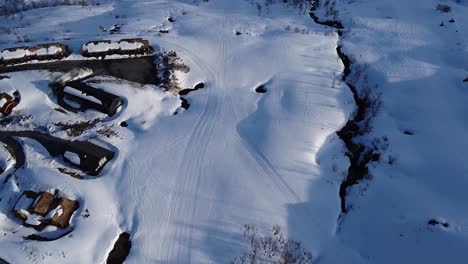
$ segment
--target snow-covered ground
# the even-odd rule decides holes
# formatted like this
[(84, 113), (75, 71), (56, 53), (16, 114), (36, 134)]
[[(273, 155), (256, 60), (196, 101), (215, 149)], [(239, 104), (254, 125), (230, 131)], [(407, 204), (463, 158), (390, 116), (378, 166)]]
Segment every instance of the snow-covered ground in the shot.
[[(370, 179), (350, 189), (347, 200), (352, 208), (342, 219), (339, 235), (341, 241), (350, 247), (361, 259), (358, 263), (439, 263), (443, 262), (465, 263), (468, 255), (465, 249), (468, 243), (468, 211), (463, 209), (468, 200), (466, 191), (468, 167), (466, 160), (468, 145), (468, 123), (466, 118), (468, 94), (468, 83), (462, 81), (468, 76), (468, 2), (463, 0), (445, 1), (419, 0), (409, 1), (382, 0), (378, 1), (331, 1), (329, 7), (336, 3), (334, 9), (337, 13), (329, 12), (327, 19), (338, 19), (343, 23), (344, 31), (339, 44), (353, 62), (353, 76), (360, 72), (361, 80), (358, 89), (362, 92), (366, 86), (370, 88), (371, 94), (381, 102), (380, 107), (372, 119), (370, 132), (358, 139), (368, 145), (376, 139), (388, 138), (388, 147), (382, 154), (381, 160), (370, 164)], [(448, 228), (438, 225), (433, 226), (427, 223), (432, 219), (448, 224)], [(444, 12), (444, 6), (449, 6), (450, 12)], [(325, 11), (320, 12), (323, 20)]]
[[(190, 72), (180, 80), (182, 87), (190, 87), (199, 82), (205, 82), (205, 87), (186, 96), (192, 107), (172, 116), (181, 101), (170, 92), (162, 92), (155, 87), (116, 82), (108, 79), (98, 85), (126, 98), (128, 106), (111, 119), (94, 112), (65, 115), (53, 109), (59, 107), (47, 86), (48, 72), (24, 72), (8, 74), (11, 78), (2, 80), (3, 85), (21, 91), (22, 100), (15, 114), (33, 115), (26, 125), (46, 130), (54, 135), (66, 138), (67, 134), (51, 124), (57, 122), (75, 122), (86, 119), (104, 118), (97, 127), (79, 136), (112, 145), (119, 152), (98, 177), (80, 180), (61, 174), (54, 168), (61, 166), (36, 144), (27, 144), (27, 168), (17, 172), (21, 189), (54, 187), (73, 197), (78, 197), (83, 205), (73, 220), (74, 231), (68, 236), (53, 242), (23, 241), (21, 235), (25, 228), (9, 223), (1, 240), (2, 258), (16, 262), (100, 263), (104, 261), (116, 238), (123, 230), (131, 233), (132, 247), (127, 263), (226, 263), (239, 256), (247, 248), (241, 232), (243, 224), (252, 224), (264, 231), (278, 224), (290, 238), (303, 242), (305, 247), (317, 257), (327, 248), (335, 248), (334, 235), (339, 209), (338, 186), (348, 163), (342, 152), (343, 145), (333, 133), (343, 126), (354, 107), (351, 94), (340, 78), (343, 67), (335, 51), (338, 36), (331, 29), (315, 24), (305, 12), (278, 3), (259, 13), (256, 6), (246, 1), (215, 1), (195, 3), (191, 1), (119, 1), (112, 3), (86, 7), (55, 7), (24, 12), (22, 22), (2, 17), (3, 22), (13, 28), (18, 23), (29, 23), (17, 33), (26, 36), (33, 44), (49, 40), (68, 43), (75, 53), (82, 44), (92, 40), (137, 37), (148, 39), (153, 46), (175, 51), (190, 68)], [(118, 23), (123, 24), (120, 35), (102, 32), (98, 26), (108, 27)], [(107, 138), (95, 132), (105, 126), (112, 126), (119, 135)], [(15, 36), (11, 34), (2, 36), (2, 47), (14, 46)], [(268, 91), (261, 95), (253, 90), (263, 83)], [(87, 219), (80, 215), (87, 208), (91, 214)], [(126, 129), (117, 124), (125, 120), (130, 124)], [(170, 29), (168, 34), (160, 34), (159, 29)]]
[[(22, 117), (1, 130), (35, 129), (66, 139), (88, 139), (117, 152), (98, 177), (73, 178), (57, 171), (64, 165), (33, 140), (24, 139), (27, 164), (4, 184), (5, 174), (0, 177), (0, 257), (12, 263), (103, 263), (120, 232), (130, 232), (133, 247), (125, 263), (229, 263), (248, 249), (241, 228), (249, 223), (263, 232), (278, 224), (289, 239), (300, 241), (312, 254), (313, 263), (438, 263), (442, 262), (461, 263), (465, 260), (468, 235), (465, 192), (467, 168), (464, 160), (468, 143), (464, 135), (468, 127), (464, 117), (467, 85), (461, 81), (468, 76), (466, 30), (467, 1), (442, 1), (451, 6), (450, 14), (436, 11), (437, 1), (337, 1), (332, 12), (319, 9), (319, 17), (331, 16), (342, 21), (345, 29), (341, 38), (332, 28), (315, 24), (306, 11), (275, 1), (269, 1), (215, 0), (143, 1), (121, 0), (86, 6), (60, 6), (30, 10), (10, 17), (0, 17), (0, 49), (17, 46), (51, 42), (67, 43), (75, 54), (88, 41), (140, 37), (148, 40), (153, 47), (175, 52), (191, 68), (187, 74), (178, 76), (181, 87), (189, 88), (202, 81), (206, 86), (185, 96), (192, 106), (183, 112), (178, 96), (151, 85), (142, 85), (106, 77), (93, 77), (93, 85), (126, 98), (124, 107), (113, 118), (91, 110), (84, 113), (63, 113), (47, 83), (56, 76), (46, 71), (15, 72), (0, 80), (0, 92), (20, 91), (21, 101), (12, 115)], [(344, 144), (336, 135), (356, 109), (352, 94), (341, 80), (343, 65), (336, 51), (338, 43), (353, 62), (353, 77), (366, 84), (382, 104), (371, 122), (371, 130), (359, 139), (370, 144), (376, 138), (387, 138), (388, 144), (379, 161), (369, 164), (371, 177), (350, 189), (348, 194), (349, 212), (341, 215), (339, 189), (349, 165)], [(53, 242), (25, 241), (22, 237), (35, 231), (21, 226), (9, 211), (12, 201), (28, 188), (38, 191), (58, 189), (67, 197), (79, 200), (81, 206), (72, 219), (73, 233)], [(58, 124), (97, 120), (93, 126), (80, 135), (68, 134)], [(427, 225), (430, 218), (449, 223), (449, 228)], [(113, 34), (101, 29), (120, 25), (120, 32)], [(254, 92), (259, 85), (264, 85), (266, 93)], [(12, 169), (11, 161), (1, 161), (8, 169)], [(129, 127), (118, 126), (125, 120)], [(6, 151), (0, 157), (9, 157)]]

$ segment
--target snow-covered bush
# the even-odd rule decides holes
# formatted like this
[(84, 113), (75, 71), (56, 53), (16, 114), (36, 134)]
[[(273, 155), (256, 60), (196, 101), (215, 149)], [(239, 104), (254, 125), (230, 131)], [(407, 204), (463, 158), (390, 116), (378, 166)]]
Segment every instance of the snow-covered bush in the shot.
[(244, 238), (248, 241), (249, 245), (248, 251), (243, 254), (242, 256), (235, 259), (231, 264), (308, 264), (312, 262), (312, 255), (310, 252), (303, 248), (301, 243), (296, 241), (290, 240), (284, 237), (279, 226), (273, 227), (270, 235), (265, 236), (257, 235), (258, 231), (253, 225), (244, 225)]

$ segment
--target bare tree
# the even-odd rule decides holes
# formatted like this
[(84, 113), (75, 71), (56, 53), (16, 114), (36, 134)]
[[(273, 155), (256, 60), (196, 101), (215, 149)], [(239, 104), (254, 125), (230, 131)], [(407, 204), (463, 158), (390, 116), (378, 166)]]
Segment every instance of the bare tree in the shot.
[(244, 237), (247, 241), (249, 246), (247, 251), (242, 256), (235, 259), (231, 264), (308, 264), (312, 262), (312, 255), (310, 252), (303, 248), (300, 242), (288, 239), (284, 237), (279, 226), (274, 226), (271, 231), (271, 234), (264, 236), (258, 235), (258, 231), (253, 225), (244, 225), (243, 229)]

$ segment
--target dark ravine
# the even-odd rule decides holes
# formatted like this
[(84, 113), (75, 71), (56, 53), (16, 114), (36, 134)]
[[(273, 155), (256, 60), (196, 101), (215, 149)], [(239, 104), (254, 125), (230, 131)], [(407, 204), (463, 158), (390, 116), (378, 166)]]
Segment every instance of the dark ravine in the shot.
[[(368, 163), (379, 158), (377, 153), (372, 150), (367, 149), (365, 145), (354, 142), (354, 138), (365, 134), (365, 127), (359, 124), (364, 120), (369, 119), (372, 102), (368, 96), (360, 97), (357, 89), (355, 85), (348, 81), (348, 77), (351, 73), (352, 60), (342, 51), (342, 46), (336, 47), (337, 53), (343, 64), (344, 68), (342, 76), (342, 80), (346, 83), (353, 95), (357, 108), (355, 115), (350, 118), (342, 129), (337, 132), (338, 137), (345, 143), (347, 150), (346, 156), (350, 159), (350, 165), (346, 177), (340, 185), (339, 194), (341, 202), (341, 209), (342, 213), (346, 213), (348, 209), (347, 207), (346, 198), (348, 188), (358, 183), (368, 176)], [(316, 24), (328, 26), (337, 29), (339, 36), (342, 36), (344, 27), (340, 21), (330, 20), (321, 21), (315, 13), (320, 6), (319, 0), (314, 0), (309, 14)]]
[(315, 15), (316, 10), (320, 7), (320, 0), (312, 0), (312, 4), (311, 9), (309, 14), (314, 21), (314, 22), (318, 24), (335, 28), (338, 30), (339, 30), (338, 33), (341, 37), (342, 32), (340, 30), (345, 29), (340, 21), (332, 20), (326, 20), (324, 21), (319, 19), (318, 16)]

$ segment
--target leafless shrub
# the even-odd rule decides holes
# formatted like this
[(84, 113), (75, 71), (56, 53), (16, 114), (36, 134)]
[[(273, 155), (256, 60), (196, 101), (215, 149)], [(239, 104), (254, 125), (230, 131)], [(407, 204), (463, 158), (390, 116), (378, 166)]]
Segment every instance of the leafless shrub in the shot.
[(436, 10), (442, 13), (447, 13), (451, 11), (451, 7), (447, 5), (443, 4), (439, 4), (436, 6)]
[(362, 112), (357, 114), (356, 120), (361, 123), (361, 134), (368, 133), (371, 129), (370, 125), (370, 121), (377, 113), (380, 108), (382, 102), (380, 93), (377, 92), (377, 85), (370, 85), (369, 79), (367, 73), (368, 65), (364, 64), (365, 65), (355, 65), (348, 78), (348, 82), (352, 84), (355, 88), (358, 96), (357, 103)]
[(76, 137), (91, 129), (97, 125), (101, 120), (97, 118), (96, 119), (88, 121), (84, 121), (72, 123), (67, 123), (61, 122), (53, 123), (53, 125), (60, 129), (64, 131), (66, 131), (67, 135), (71, 137)]
[(8, 27), (0, 26), (0, 34), (10, 34), (11, 32), (11, 31)]
[(173, 51), (166, 52), (162, 51), (156, 54), (156, 62), (158, 69), (158, 78), (161, 84), (159, 85), (163, 88), (167, 90), (177, 91), (181, 89), (179, 86), (179, 81), (177, 77), (176, 72), (186, 73), (190, 71), (190, 67), (183, 63), (180, 57), (178, 57), (177, 53)]
[(336, 1), (334, 0), (326, 0), (324, 3), (325, 12), (325, 16), (330, 18), (337, 19), (338, 17), (339, 12), (338, 11), (336, 8)]
[(307, 14), (309, 11), (311, 7), (313, 1), (311, 0), (285, 0), (287, 1), (282, 1), (285, 3), (300, 11), (300, 13)]
[(253, 225), (244, 225), (243, 234), (249, 245), (249, 249), (240, 257), (235, 259), (231, 264), (308, 264), (312, 262), (312, 255), (310, 252), (303, 248), (301, 243), (296, 241), (290, 240), (284, 237), (279, 226), (274, 226), (271, 231), (271, 234), (264, 236), (258, 235), (258, 231)]
[(395, 164), (398, 159), (398, 156), (396, 155), (389, 155), (388, 158), (388, 164), (392, 165)]
[(31, 40), (28, 36), (18, 32), (13, 33), (15, 34), (17, 44), (18, 43), (24, 43), (31, 42)]
[(382, 138), (374, 138), (371, 143), (371, 146), (373, 150), (378, 151), (385, 151), (388, 149), (389, 145), (389, 141), (387, 136), (383, 136)]

